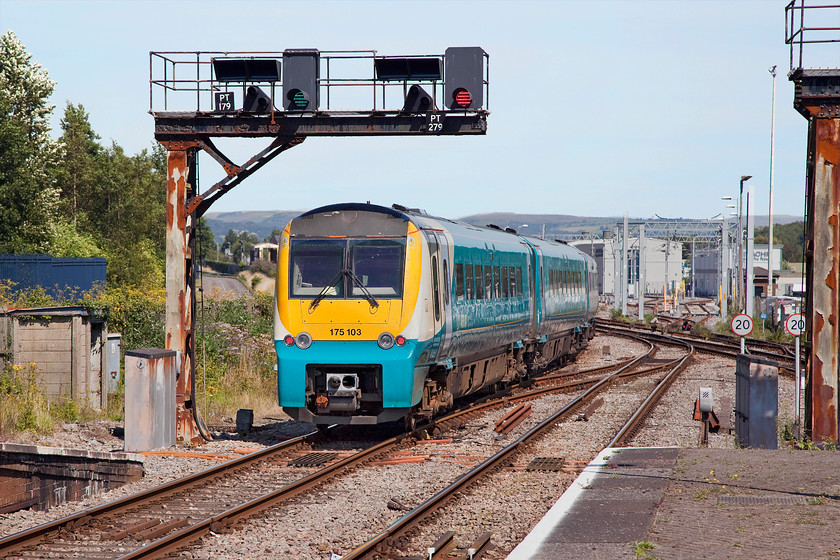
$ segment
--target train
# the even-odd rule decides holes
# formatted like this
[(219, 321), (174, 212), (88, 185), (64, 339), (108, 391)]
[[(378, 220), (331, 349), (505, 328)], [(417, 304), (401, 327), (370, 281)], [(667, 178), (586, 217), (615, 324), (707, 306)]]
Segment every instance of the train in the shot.
[(279, 404), (293, 419), (323, 425), (404, 422), (407, 430), (453, 404), (456, 399), (484, 391), (497, 391), (518, 380), (527, 379), (543, 367), (573, 358), (593, 336), (598, 299), (596, 263), (590, 256), (562, 242), (523, 236), (514, 230), (491, 225), (482, 227), (430, 215), (424, 211), (397, 205), (387, 207), (366, 203), (340, 203), (313, 209), (293, 219), (284, 229), (278, 246), (274, 327)]

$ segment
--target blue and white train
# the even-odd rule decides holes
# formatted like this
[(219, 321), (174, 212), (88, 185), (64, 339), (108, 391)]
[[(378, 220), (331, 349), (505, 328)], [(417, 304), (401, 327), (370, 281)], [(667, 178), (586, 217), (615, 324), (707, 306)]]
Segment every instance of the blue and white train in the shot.
[(451, 405), (455, 399), (530, 376), (541, 367), (573, 357), (594, 335), (593, 320), (598, 302), (595, 261), (589, 256), (563, 243), (527, 237), (492, 226), (481, 227), (437, 217), (396, 205), (390, 208), (357, 202), (319, 207), (292, 220), (283, 231), (278, 256), (275, 319), (279, 403), (294, 419), (322, 424), (374, 424), (405, 419), (407, 426)]

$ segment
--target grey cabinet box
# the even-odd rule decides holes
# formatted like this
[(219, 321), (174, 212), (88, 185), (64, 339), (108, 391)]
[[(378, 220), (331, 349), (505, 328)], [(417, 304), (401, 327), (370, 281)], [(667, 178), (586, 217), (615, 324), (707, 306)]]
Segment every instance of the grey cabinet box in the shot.
[(774, 361), (746, 354), (738, 354), (736, 362), (736, 403), (735, 408), (736, 434), (741, 447), (777, 449), (778, 443), (777, 419), (778, 413), (778, 364)]

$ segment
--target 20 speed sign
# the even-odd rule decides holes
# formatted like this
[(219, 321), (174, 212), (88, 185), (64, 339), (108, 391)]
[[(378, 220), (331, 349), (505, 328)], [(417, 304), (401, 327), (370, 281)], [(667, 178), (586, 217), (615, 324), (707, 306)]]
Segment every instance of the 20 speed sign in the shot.
[(753, 331), (753, 321), (752, 317), (746, 314), (738, 314), (731, 320), (731, 329), (734, 334), (742, 337), (747, 336)]
[(805, 328), (805, 319), (803, 314), (798, 313), (789, 316), (786, 320), (785, 325), (786, 330), (793, 336), (798, 337), (804, 332)]

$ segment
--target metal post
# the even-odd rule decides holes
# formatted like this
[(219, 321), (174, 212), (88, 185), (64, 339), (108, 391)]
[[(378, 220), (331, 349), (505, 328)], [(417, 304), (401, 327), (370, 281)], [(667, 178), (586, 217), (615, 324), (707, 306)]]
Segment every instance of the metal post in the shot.
[(645, 236), (644, 225), (643, 223), (639, 225), (639, 269), (637, 285), (638, 313), (639, 320), (644, 320), (645, 285)]
[(617, 310), (621, 309), (620, 296), (621, 292), (619, 288), (620, 284), (620, 270), (621, 272), (620, 262), (619, 245), (618, 247), (619, 238), (618, 227), (615, 225), (612, 245), (612, 249), (614, 264), (614, 287), (613, 285), (614, 300), (613, 307)]
[(622, 241), (622, 250), (621, 254), (622, 262), (621, 266), (622, 272), (622, 280), (621, 284), (622, 296), (622, 315), (627, 315), (628, 285), (629, 278), (627, 258), (628, 256), (628, 214), (626, 211), (624, 215)]
[(166, 254), (165, 348), (178, 353), (176, 366), (178, 370), (176, 386), (176, 442), (194, 442), (202, 440), (193, 412), (192, 377), (193, 371), (192, 355), (194, 340), (192, 330), (194, 277), (190, 238), (190, 232), (194, 231), (191, 216), (187, 211), (186, 199), (194, 192), (196, 148), (192, 142), (171, 142), (166, 146), (168, 150)]
[(691, 284), (691, 297), (694, 298), (695, 296), (695, 240), (696, 239), (692, 238), (691, 253), (691, 278), (690, 276)]
[(752, 201), (754, 201), (754, 189), (751, 184), (748, 188), (746, 216), (747, 224), (747, 240), (746, 255), (747, 261), (746, 280), (745, 301), (746, 313), (751, 317), (755, 315), (754, 304), (755, 297), (754, 280), (754, 217), (750, 211)]
[(800, 396), (800, 336), (795, 336), (795, 360), (794, 364), (795, 370), (795, 386), (794, 390), (795, 410), (795, 425), (799, 431), (801, 425)]
[(768, 296), (775, 296), (775, 291), (773, 281), (773, 231), (774, 227), (773, 220), (773, 203), (774, 169), (774, 140), (775, 118), (775, 95), (776, 73), (776, 67), (775, 65), (769, 70), (772, 75), (773, 89), (772, 97), (771, 138), (770, 164), (769, 203), (769, 222), (768, 243), (769, 247), (768, 256)]
[(743, 312), (745, 308), (744, 304), (745, 284), (744, 271), (745, 273), (744, 260), (744, 235), (742, 217), (742, 213), (744, 208), (743, 199), (743, 191), (744, 183), (753, 176), (747, 175), (742, 175), (740, 181), (739, 195), (738, 212), (739, 219), (738, 224), (738, 245), (739, 249), (738, 266), (738, 307)]

